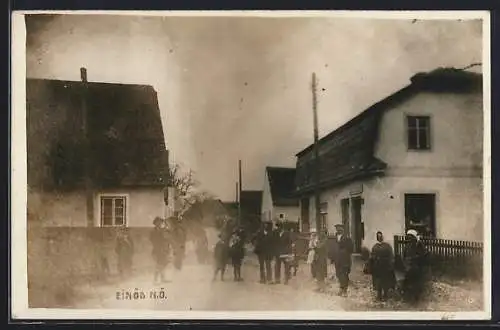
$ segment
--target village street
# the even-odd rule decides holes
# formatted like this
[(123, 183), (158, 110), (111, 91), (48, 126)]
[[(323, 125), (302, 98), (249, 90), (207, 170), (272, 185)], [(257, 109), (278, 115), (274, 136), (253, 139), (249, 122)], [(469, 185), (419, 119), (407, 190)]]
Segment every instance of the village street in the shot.
[[(259, 268), (254, 257), (248, 257), (243, 267), (243, 282), (234, 282), (232, 278), (232, 267), (228, 267), (224, 283), (219, 280), (212, 282), (212, 265), (200, 265), (194, 262), (186, 264), (180, 272), (176, 272), (171, 269), (167, 272), (169, 281), (160, 285), (154, 285), (152, 281), (152, 274), (142, 273), (136, 275), (125, 281), (92, 287), (88, 286), (79, 288), (78, 300), (73, 307), (89, 309), (136, 309), (184, 311), (188, 310), (199, 311), (269, 311), (284, 310), (289, 311), (298, 310), (342, 310), (338, 297), (316, 293), (313, 291), (314, 284), (307, 275), (307, 267), (303, 266), (288, 285), (281, 284), (267, 285), (259, 283)], [(129, 291), (133, 294), (136, 288), (145, 293), (145, 299), (131, 300), (117, 299), (117, 293), (122, 290)], [(167, 295), (165, 299), (151, 299), (150, 294), (151, 289), (159, 292), (162, 287)]]

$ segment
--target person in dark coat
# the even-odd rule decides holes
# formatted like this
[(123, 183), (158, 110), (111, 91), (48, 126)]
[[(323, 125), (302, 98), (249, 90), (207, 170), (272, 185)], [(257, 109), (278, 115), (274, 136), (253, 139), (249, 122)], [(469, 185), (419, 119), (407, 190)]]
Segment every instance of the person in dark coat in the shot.
[(376, 299), (385, 301), (388, 297), (389, 290), (394, 288), (396, 280), (395, 281), (394, 262), (394, 255), (392, 247), (388, 243), (384, 242), (384, 238), (382, 232), (378, 231), (376, 235), (377, 242), (372, 248), (370, 258), (370, 269), (374, 288), (377, 294)]
[(177, 216), (174, 216), (167, 219), (167, 224), (170, 229), (171, 233), (170, 237), (171, 237), (173, 248), (174, 266), (176, 270), (181, 270), (185, 256), (186, 232), (182, 224), (179, 220)]
[(277, 222), (276, 229), (273, 233), (273, 248), (275, 264), (275, 284), (281, 283), (281, 271), (283, 267), (284, 273), (284, 281), (286, 285), (291, 277), (290, 268), (290, 263), (286, 260), (291, 253), (291, 240), (290, 233), (286, 231), (282, 222)]
[(120, 276), (130, 275), (131, 270), (132, 266), (132, 262), (134, 251), (134, 244), (129, 232), (128, 228), (121, 228), (118, 233), (116, 241), (116, 245), (115, 249), (117, 256), (118, 265), (118, 269)]
[(243, 281), (241, 274), (241, 268), (245, 253), (243, 232), (241, 229), (237, 229), (232, 235), (230, 239), (229, 246), (229, 253), (231, 261), (233, 268), (234, 281)]
[(162, 227), (164, 224), (164, 220), (159, 217), (157, 217), (153, 220), (154, 228), (150, 235), (150, 240), (152, 244), (152, 255), (155, 262), (154, 280), (155, 284), (159, 279), (161, 282), (165, 282), (164, 270), (167, 265), (170, 251), (170, 247), (166, 231)]
[(229, 248), (228, 243), (224, 235), (221, 234), (218, 241), (215, 246), (214, 251), (215, 270), (214, 271), (213, 280), (215, 281), (218, 274), (220, 271), (220, 277), (221, 281), (224, 281), (224, 276), (229, 256)]
[(404, 252), (404, 260), (405, 276), (403, 282), (403, 296), (406, 301), (410, 303), (418, 303), (420, 300), (423, 292), (424, 292), (427, 279), (427, 268), (426, 262), (427, 252), (425, 247), (418, 237), (416, 230), (408, 230), (407, 235), (408, 242), (405, 247)]
[(260, 275), (260, 283), (264, 284), (272, 282), (272, 269), (271, 265), (272, 257), (272, 245), (273, 241), (272, 232), (272, 223), (268, 222), (263, 225), (263, 227), (257, 234), (254, 240), (254, 252), (257, 256), (259, 261)]
[(336, 276), (339, 282), (339, 290), (338, 295), (343, 296), (347, 296), (347, 292), (349, 283), (349, 277), (352, 263), (353, 243), (350, 237), (347, 236), (344, 232), (344, 227), (341, 223), (334, 226), (336, 230), (335, 239), (336, 247), (335, 249), (336, 253), (334, 257), (335, 270)]
[(314, 276), (318, 285), (316, 291), (323, 291), (326, 289), (326, 285), (325, 280), (327, 277), (328, 268), (327, 264), (328, 254), (328, 233), (324, 230), (319, 233), (318, 238), (317, 244), (314, 248), (314, 260), (313, 258)]

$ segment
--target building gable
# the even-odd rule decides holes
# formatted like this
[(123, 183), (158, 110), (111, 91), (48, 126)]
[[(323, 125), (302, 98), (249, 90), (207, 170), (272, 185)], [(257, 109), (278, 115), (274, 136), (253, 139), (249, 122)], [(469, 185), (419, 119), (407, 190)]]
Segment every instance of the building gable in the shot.
[[(164, 186), (168, 179), (168, 153), (166, 149), (156, 93), (151, 86), (98, 83), (89, 83), (85, 85), (81, 82), (38, 79), (27, 79), (27, 131), (28, 153), (28, 183), (32, 188), (53, 189), (76, 189), (83, 185), (85, 176), (84, 160), (88, 156), (89, 168), (88, 173), (96, 188), (128, 186)], [(88, 155), (85, 155), (85, 145), (84, 124), (87, 124), (90, 149)], [(84, 102), (87, 110), (87, 116), (84, 116)]]

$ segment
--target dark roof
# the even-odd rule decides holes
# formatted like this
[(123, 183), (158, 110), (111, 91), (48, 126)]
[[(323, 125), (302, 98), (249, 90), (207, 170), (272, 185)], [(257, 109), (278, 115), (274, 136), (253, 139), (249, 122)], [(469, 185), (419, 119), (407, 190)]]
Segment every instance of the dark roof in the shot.
[[(75, 189), (84, 183), (85, 136), (83, 128), (84, 118), (87, 123), (90, 150), (88, 159), (89, 163), (89, 176), (96, 188), (128, 186), (164, 186), (168, 178), (168, 153), (166, 149), (156, 91), (151, 86), (89, 82), (85, 85), (78, 81), (68, 81), (37, 79), (27, 79), (27, 132), (28, 154), (28, 185), (42, 187), (48, 189)], [(86, 102), (87, 116), (84, 116), (83, 100)]]
[[(413, 76), (409, 85), (373, 105), (340, 127), (319, 140), (320, 188), (330, 187), (358, 179), (383, 173), (387, 165), (381, 160), (374, 157), (374, 150), (378, 135), (380, 118), (384, 111), (404, 101), (420, 92), (445, 93), (464, 93), (482, 90), (482, 74), (451, 68), (439, 68), (428, 73), (420, 73)], [(296, 194), (314, 190), (313, 171), (314, 167), (313, 156), (313, 143), (297, 154)]]
[(266, 167), (267, 178), (268, 178), (273, 205), (278, 206), (298, 206), (299, 204), (298, 199), (293, 195), (295, 190), (295, 178), (296, 172), (295, 168), (277, 167)]
[(245, 190), (241, 192), (240, 200), (241, 204), (241, 211), (242, 215), (251, 215), (260, 216), (261, 212), (262, 200), (263, 191), (257, 191)]

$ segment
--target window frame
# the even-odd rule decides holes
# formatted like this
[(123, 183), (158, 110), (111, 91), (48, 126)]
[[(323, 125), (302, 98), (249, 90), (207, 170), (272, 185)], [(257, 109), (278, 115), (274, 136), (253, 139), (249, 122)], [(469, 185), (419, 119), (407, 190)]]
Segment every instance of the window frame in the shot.
[[(99, 205), (98, 215), (99, 227), (129, 227), (129, 222), (130, 198), (128, 194), (118, 193), (107, 193), (103, 194), (98, 194), (98, 207)], [(112, 225), (105, 225), (103, 219), (103, 199), (112, 199)], [(115, 200), (121, 199), (124, 201), (123, 214), (124, 219), (122, 224), (116, 224), (116, 217), (115, 213), (116, 211)]]
[(401, 196), (402, 204), (403, 204), (402, 211), (404, 222), (403, 221), (403, 228), (405, 233), (407, 229), (407, 220), (408, 222), (406, 211), (406, 195), (434, 195), (434, 210), (433, 221), (431, 231), (434, 238), (438, 238), (439, 226), (438, 219), (440, 218), (439, 205), (440, 200), (439, 191), (433, 190), (409, 190), (402, 192)]
[[(422, 114), (406, 113), (404, 117), (406, 147), (408, 151), (415, 152), (428, 152), (433, 150), (433, 135), (434, 137), (432, 126), (432, 116), (429, 114)], [(419, 132), (418, 123), (416, 130), (417, 145), (415, 148), (411, 147), (409, 139), (410, 135), (410, 127), (409, 122), (410, 118), (414, 118), (418, 121), (420, 119), (426, 119), (428, 123), (427, 130), (427, 136), (428, 146), (424, 148), (419, 147), (418, 138), (419, 140), (419, 135), (418, 130)]]

